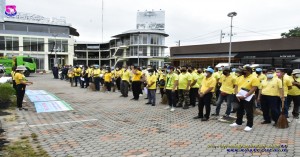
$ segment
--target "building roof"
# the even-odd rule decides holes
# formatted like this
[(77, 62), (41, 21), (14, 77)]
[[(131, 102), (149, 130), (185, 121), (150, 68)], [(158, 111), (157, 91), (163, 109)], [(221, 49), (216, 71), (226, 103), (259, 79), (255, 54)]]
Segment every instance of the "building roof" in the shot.
[[(232, 44), (232, 52), (258, 52), (277, 51), (296, 50), (300, 50), (300, 38), (281, 38), (281, 39), (259, 40), (252, 41), (234, 42)], [(222, 44), (217, 44), (197, 45), (185, 46), (175, 47), (171, 47), (170, 50), (171, 56), (175, 55), (188, 54), (195, 54), (216, 53), (228, 53), (229, 47), (229, 43), (220, 43)]]
[(89, 45), (89, 44), (93, 45), (100, 44), (109, 44), (109, 42), (96, 42), (82, 41), (76, 41), (75, 45), (76, 44), (85, 44)]
[(166, 37), (170, 36), (164, 32), (166, 31), (162, 30), (146, 29), (136, 29), (134, 30), (130, 30), (114, 36), (112, 37), (119, 37), (128, 35), (133, 34), (147, 34), (145, 33), (157, 34), (164, 35)]

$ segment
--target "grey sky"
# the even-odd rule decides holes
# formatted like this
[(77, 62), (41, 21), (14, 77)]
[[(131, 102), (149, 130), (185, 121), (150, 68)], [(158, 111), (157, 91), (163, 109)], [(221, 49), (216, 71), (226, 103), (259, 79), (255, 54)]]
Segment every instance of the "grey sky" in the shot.
[[(220, 42), (220, 33), (221, 29), (227, 34), (229, 33), (230, 19), (227, 15), (229, 12), (234, 11), (238, 13), (233, 22), (234, 28), (234, 32), (233, 41), (253, 40), (273, 38), (279, 38), (281, 33), (300, 25), (300, 1), (298, 0), (205, 0), (104, 0), (104, 41), (108, 41), (112, 36), (131, 29), (135, 29), (137, 10), (157, 10), (161, 9), (166, 11), (166, 32), (171, 36), (166, 39), (167, 46), (175, 46), (177, 40), (182, 40), (182, 45), (216, 43)], [(21, 12), (29, 12), (41, 15), (47, 17), (66, 17), (68, 22), (79, 31), (80, 37), (75, 40), (82, 41), (101, 41), (101, 0), (7, 0), (7, 4), (13, 4), (17, 5), (17, 10)], [(224, 42), (229, 42), (229, 36), (225, 34)]]

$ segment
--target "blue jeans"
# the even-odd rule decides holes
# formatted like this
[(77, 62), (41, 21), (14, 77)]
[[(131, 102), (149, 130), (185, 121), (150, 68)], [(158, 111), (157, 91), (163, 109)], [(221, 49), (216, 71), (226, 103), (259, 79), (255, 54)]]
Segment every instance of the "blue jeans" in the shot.
[(147, 92), (149, 102), (147, 103), (152, 103), (150, 104), (155, 105), (156, 101), (156, 89), (148, 89), (148, 94)]
[(217, 99), (216, 106), (217, 106), (216, 109), (216, 114), (219, 114), (221, 106), (221, 105), (226, 98), (227, 102), (227, 108), (225, 113), (226, 115), (230, 115), (231, 109), (232, 109), (232, 105), (231, 104), (233, 100), (233, 96), (234, 96), (233, 94), (229, 94), (225, 96), (222, 96), (222, 94), (219, 94), (218, 101)]

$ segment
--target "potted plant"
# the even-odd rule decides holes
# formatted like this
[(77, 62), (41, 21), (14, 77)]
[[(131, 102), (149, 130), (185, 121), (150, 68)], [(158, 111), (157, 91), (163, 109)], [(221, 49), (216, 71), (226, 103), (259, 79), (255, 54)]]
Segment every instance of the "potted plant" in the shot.
[(0, 109), (7, 109), (9, 106), (11, 102), (11, 98), (15, 93), (15, 91), (11, 85), (12, 84), (6, 83), (2, 84), (0, 84)]

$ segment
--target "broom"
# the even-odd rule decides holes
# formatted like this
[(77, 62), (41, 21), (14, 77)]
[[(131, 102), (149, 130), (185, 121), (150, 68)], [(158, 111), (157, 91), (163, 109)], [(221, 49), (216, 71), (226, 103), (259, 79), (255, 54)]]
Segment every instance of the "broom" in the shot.
[[(287, 128), (289, 127), (287, 119), (284, 113), (284, 102), (282, 98), (281, 101), (282, 109), (281, 114), (278, 119), (276, 127), (282, 129)], [(283, 80), (284, 79), (282, 76), (282, 88), (284, 88), (284, 85)], [(283, 96), (284, 94), (284, 89), (283, 90)]]

